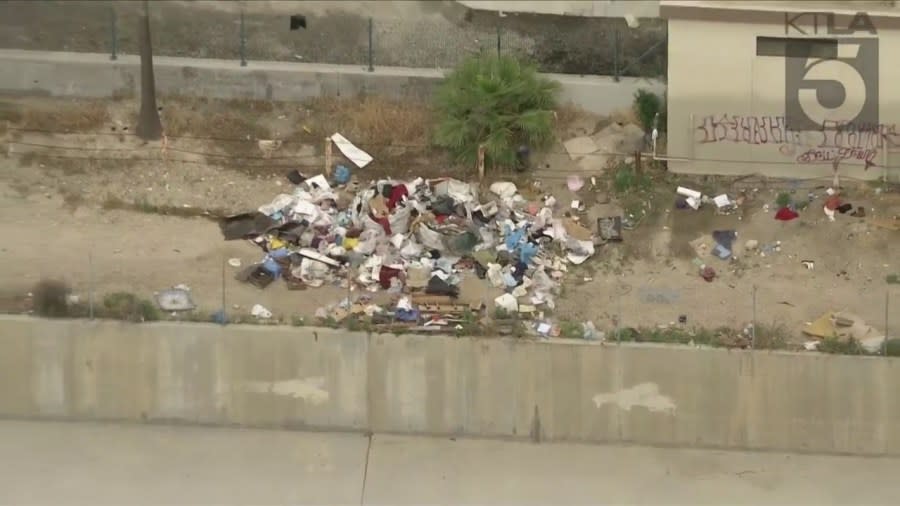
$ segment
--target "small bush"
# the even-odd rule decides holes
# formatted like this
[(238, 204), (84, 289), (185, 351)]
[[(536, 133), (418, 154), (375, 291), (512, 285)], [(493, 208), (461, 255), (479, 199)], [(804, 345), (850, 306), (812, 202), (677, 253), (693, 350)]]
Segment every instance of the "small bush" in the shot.
[(786, 207), (791, 204), (792, 200), (790, 193), (780, 193), (776, 198), (776, 205), (780, 208)]
[(640, 89), (635, 93), (633, 106), (635, 114), (645, 132), (649, 132), (653, 130), (654, 126), (661, 132), (665, 131), (666, 125), (666, 105), (664, 100), (659, 96), (651, 92), (644, 89)]
[(755, 339), (753, 345), (755, 349), (785, 349), (787, 346), (789, 330), (785, 325), (777, 323), (767, 324), (756, 324), (755, 333)]
[(36, 284), (32, 291), (34, 308), (35, 313), (40, 316), (47, 317), (65, 317), (69, 315), (67, 298), (71, 291), (67, 284), (61, 281), (51, 280), (42, 280)]
[(436, 111), (439, 124), (435, 136), (435, 143), (450, 150), (459, 162), (474, 165), (480, 145), (485, 145), (486, 165), (512, 168), (517, 162), (517, 149), (524, 144), (533, 149), (540, 149), (552, 142), (554, 129), (554, 111), (559, 84), (539, 75), (535, 66), (525, 64), (510, 56), (482, 56), (470, 57), (448, 76), (436, 94)]
[(652, 185), (650, 178), (643, 174), (639, 174), (631, 164), (621, 163), (616, 169), (613, 178), (613, 188), (617, 194), (622, 194), (634, 191), (644, 191), (650, 189)]
[(817, 350), (824, 353), (838, 354), (857, 355), (867, 354), (865, 350), (857, 340), (851, 338), (846, 340), (835, 338), (825, 338), (820, 343)]
[(885, 354), (888, 356), (900, 356), (900, 339), (888, 339), (885, 346)]
[(111, 318), (134, 322), (155, 321), (160, 319), (161, 314), (155, 303), (149, 300), (142, 299), (131, 293), (123, 292), (117, 292), (104, 296), (103, 305), (107, 316)]

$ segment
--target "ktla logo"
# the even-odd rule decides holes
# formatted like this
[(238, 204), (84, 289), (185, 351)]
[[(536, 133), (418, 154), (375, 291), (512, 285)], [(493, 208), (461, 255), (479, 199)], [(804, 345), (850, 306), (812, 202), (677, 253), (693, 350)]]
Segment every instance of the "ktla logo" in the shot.
[[(785, 42), (786, 98), (785, 109), (786, 127), (795, 131), (821, 130), (826, 122), (839, 121), (843, 124), (879, 124), (878, 99), (879, 95), (878, 46), (877, 32), (868, 15), (859, 13), (852, 17), (845, 28), (836, 26), (836, 16), (832, 13), (800, 13), (785, 18), (785, 34), (794, 33), (805, 37), (788, 38)], [(864, 32), (871, 37), (858, 37)]]

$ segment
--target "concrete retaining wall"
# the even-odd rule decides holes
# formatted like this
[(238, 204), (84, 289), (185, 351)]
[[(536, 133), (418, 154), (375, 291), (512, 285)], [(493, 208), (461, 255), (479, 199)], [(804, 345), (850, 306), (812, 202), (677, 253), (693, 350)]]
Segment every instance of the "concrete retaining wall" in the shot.
[(18, 417), (177, 422), (446, 435), (463, 435), (561, 441), (614, 442), (837, 453), (900, 455), (900, 402), (892, 389), (900, 383), (900, 363), (896, 359), (660, 347), (557, 344), (501, 339), (371, 335), (323, 329), (162, 323), (139, 325), (112, 322), (54, 321), (5, 316), (0, 319), (0, 415)]
[[(155, 57), (154, 65), (158, 94), (163, 95), (201, 96), (226, 99), (245, 98), (282, 101), (299, 101), (318, 96), (356, 96), (362, 94), (378, 94), (400, 99), (408, 98), (427, 99), (444, 76), (441, 70), (392, 67), (378, 67), (373, 73), (356, 66), (278, 62), (252, 62), (241, 68), (238, 61), (169, 57)], [(133, 55), (121, 55), (118, 60), (112, 62), (106, 54), (49, 52), (16, 50), (0, 50), (0, 94), (14, 94), (97, 98), (138, 96), (140, 84), (140, 59)], [(607, 114), (618, 109), (631, 108), (635, 91), (642, 88), (662, 93), (665, 87), (657, 81), (623, 77), (618, 83), (610, 77), (548, 74), (562, 85), (561, 100), (598, 114)]]

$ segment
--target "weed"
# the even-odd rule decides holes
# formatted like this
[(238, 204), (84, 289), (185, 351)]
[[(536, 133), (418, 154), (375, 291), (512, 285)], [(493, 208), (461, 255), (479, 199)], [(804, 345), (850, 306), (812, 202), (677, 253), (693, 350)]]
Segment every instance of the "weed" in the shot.
[(560, 335), (561, 337), (573, 339), (582, 338), (584, 334), (582, 323), (566, 320), (564, 320), (559, 322), (560, 330)]
[(153, 302), (149, 300), (140, 298), (134, 294), (126, 292), (117, 292), (106, 295), (103, 300), (103, 306), (105, 310), (105, 315), (111, 318), (134, 322), (155, 321), (161, 319), (161, 313)]
[(886, 276), (886, 283), (891, 284), (900, 284), (900, 275), (896, 274), (890, 274)]
[(789, 333), (785, 324), (772, 322), (771, 324), (757, 323), (755, 327), (755, 336), (753, 346), (756, 349), (786, 349), (788, 340), (787, 337)]
[(69, 316), (69, 310), (67, 302), (67, 297), (71, 291), (68, 285), (62, 281), (52, 280), (42, 280), (36, 284), (32, 291), (34, 308), (35, 313), (41, 316), (50, 317), (64, 317)]
[(306, 322), (305, 317), (296, 315), (295, 315), (291, 317), (291, 322), (292, 326), (298, 327), (302, 327), (306, 325)]
[(364, 331), (368, 332), (371, 331), (371, 326), (370, 322), (366, 318), (355, 315), (351, 315), (343, 322), (346, 328), (350, 331)]
[(510, 318), (510, 316), (509, 311), (502, 307), (495, 307), (493, 317), (500, 320)]
[(859, 355), (866, 354), (865, 350), (858, 341), (852, 338), (845, 340), (832, 337), (828, 337), (819, 342), (818, 351), (825, 353), (853, 355)]
[(888, 356), (900, 356), (900, 339), (887, 339), (885, 346), (885, 354)]
[(327, 317), (321, 319), (321, 322), (322, 326), (328, 327), (334, 329), (338, 328), (339, 327), (339, 323), (335, 318), (331, 316), (327, 316)]
[(658, 95), (644, 89), (638, 89), (634, 96), (634, 112), (645, 132), (651, 132), (655, 126), (660, 131), (665, 131), (666, 125), (666, 105), (664, 100)]
[(619, 195), (639, 191), (647, 191), (651, 189), (652, 185), (652, 181), (646, 174), (637, 172), (632, 164), (621, 162), (615, 169), (613, 179), (613, 189)]
[(94, 101), (80, 100), (78, 101), (61, 101), (54, 104), (52, 109), (29, 107), (22, 112), (17, 123), (22, 129), (58, 132), (78, 132), (98, 129), (108, 124), (110, 120), (109, 112), (104, 101), (98, 100)]
[(786, 207), (790, 205), (792, 201), (792, 198), (790, 194), (785, 192), (782, 192), (777, 195), (775, 203), (780, 208)]

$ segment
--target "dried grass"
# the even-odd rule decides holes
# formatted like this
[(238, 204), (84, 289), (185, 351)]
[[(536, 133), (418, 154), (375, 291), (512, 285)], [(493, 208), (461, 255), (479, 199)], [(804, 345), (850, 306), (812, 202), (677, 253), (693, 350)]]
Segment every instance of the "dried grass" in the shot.
[(34, 130), (58, 132), (79, 132), (97, 130), (109, 124), (110, 120), (110, 114), (105, 103), (100, 101), (86, 101), (70, 102), (57, 103), (53, 109), (37, 108), (31, 107), (23, 109), (17, 123), (19, 127), (28, 130)]
[(350, 99), (331, 97), (321, 97), (310, 100), (308, 106), (314, 115), (322, 119), (328, 118), (329, 132), (325, 135), (338, 131), (356, 143), (375, 151), (381, 148), (392, 147), (429, 147), (434, 124), (433, 112), (427, 104), (411, 100), (397, 101), (378, 96), (368, 96), (360, 99)]

